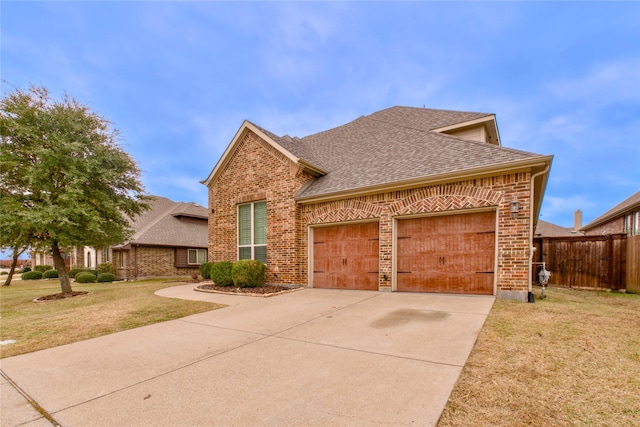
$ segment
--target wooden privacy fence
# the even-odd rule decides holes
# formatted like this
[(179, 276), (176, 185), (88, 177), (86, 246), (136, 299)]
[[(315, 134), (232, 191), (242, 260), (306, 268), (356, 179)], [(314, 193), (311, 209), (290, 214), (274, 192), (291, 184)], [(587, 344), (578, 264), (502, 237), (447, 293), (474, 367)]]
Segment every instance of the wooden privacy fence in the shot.
[(629, 292), (640, 293), (640, 235), (636, 235), (634, 236), (629, 236), (627, 240), (627, 254), (626, 287)]
[[(627, 276), (627, 237), (624, 233), (615, 235), (591, 236), (553, 237), (539, 238), (534, 239), (534, 245), (537, 249), (533, 259), (538, 262), (545, 261), (547, 270), (552, 273), (548, 285), (585, 289), (625, 289)], [(640, 252), (635, 252), (634, 266), (637, 275), (638, 262), (637, 257)], [(534, 278), (534, 283), (537, 282), (537, 268), (533, 268)], [(635, 246), (636, 251), (639, 246)]]

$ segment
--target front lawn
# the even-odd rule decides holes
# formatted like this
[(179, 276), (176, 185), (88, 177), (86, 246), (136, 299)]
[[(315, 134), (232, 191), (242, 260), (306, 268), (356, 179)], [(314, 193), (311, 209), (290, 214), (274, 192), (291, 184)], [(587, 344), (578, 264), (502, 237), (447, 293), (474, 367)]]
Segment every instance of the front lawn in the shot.
[(59, 280), (13, 281), (11, 285), (0, 287), (0, 341), (15, 340), (15, 343), (0, 346), (0, 358), (8, 357), (83, 340), (124, 330), (224, 307), (217, 304), (160, 297), (153, 294), (157, 290), (182, 283), (169, 283), (165, 280), (151, 280), (131, 282), (93, 283), (86, 284), (72, 283), (73, 291), (89, 291), (87, 295), (64, 299), (37, 303), (31, 301), (36, 298), (60, 292)]
[(640, 295), (549, 288), (547, 299), (530, 304), (497, 299), (437, 425), (441, 426), (575, 426), (640, 426)]

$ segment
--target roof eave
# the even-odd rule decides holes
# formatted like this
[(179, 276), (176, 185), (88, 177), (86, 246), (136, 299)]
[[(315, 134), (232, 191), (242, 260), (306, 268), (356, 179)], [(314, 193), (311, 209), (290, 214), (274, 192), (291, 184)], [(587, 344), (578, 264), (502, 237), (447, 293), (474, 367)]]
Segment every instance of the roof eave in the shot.
[[(353, 197), (358, 197), (378, 193), (390, 191), (396, 191), (457, 180), (461, 180), (491, 176), (507, 173), (521, 172), (538, 168), (542, 170), (548, 165), (550, 166), (553, 156), (539, 156), (534, 159), (530, 159), (507, 163), (446, 173), (376, 185), (345, 190), (317, 195), (307, 196), (296, 196), (296, 201), (303, 204), (323, 202), (338, 200)], [(549, 173), (545, 173), (543, 179), (541, 189), (543, 195)]]
[(610, 221), (626, 215), (640, 208), (640, 202), (631, 205), (622, 210), (619, 210), (602, 216), (596, 219), (579, 229), (581, 231), (587, 231)]

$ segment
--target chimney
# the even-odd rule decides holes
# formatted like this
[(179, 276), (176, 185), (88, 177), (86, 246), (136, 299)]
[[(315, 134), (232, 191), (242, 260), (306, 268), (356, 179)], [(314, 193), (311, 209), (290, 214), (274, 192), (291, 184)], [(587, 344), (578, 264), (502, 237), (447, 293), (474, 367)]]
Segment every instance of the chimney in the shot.
[(582, 228), (582, 211), (578, 209), (578, 210), (575, 211), (574, 216), (574, 222), (573, 231), (576, 232), (581, 228)]

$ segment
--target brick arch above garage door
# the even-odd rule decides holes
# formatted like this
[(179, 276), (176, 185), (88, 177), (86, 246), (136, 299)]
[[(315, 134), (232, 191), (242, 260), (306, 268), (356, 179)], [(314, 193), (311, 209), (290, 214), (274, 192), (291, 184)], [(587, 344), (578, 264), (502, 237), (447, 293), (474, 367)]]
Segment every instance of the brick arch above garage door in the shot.
[(485, 211), (471, 213), (398, 219), (396, 226), (396, 287), (397, 291), (478, 294), (486, 294), (490, 295), (494, 293), (495, 258), (495, 243), (496, 211)]
[(425, 188), (416, 192), (410, 196), (397, 201), (391, 204), (389, 208), (392, 215), (410, 215), (422, 213), (440, 212), (476, 208), (496, 206), (499, 204), (503, 197), (502, 193), (485, 188), (461, 185), (448, 185), (446, 186)]

